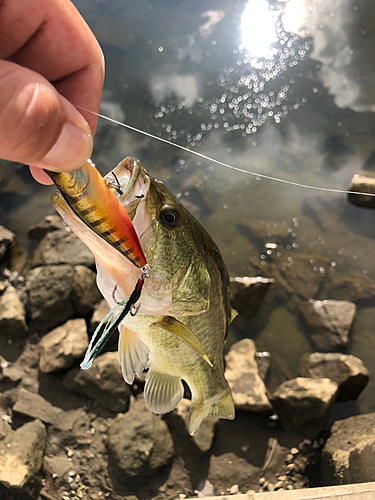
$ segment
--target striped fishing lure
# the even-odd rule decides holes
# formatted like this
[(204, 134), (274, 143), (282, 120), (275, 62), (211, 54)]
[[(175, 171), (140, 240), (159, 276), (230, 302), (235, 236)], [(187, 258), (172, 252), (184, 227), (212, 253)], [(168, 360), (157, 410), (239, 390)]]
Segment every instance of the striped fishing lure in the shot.
[(92, 162), (88, 160), (82, 169), (72, 172), (58, 172), (46, 171), (55, 184), (70, 207), (75, 213), (87, 226), (131, 261), (138, 268), (145, 266), (147, 262), (133, 225), (127, 213), (110, 189)]

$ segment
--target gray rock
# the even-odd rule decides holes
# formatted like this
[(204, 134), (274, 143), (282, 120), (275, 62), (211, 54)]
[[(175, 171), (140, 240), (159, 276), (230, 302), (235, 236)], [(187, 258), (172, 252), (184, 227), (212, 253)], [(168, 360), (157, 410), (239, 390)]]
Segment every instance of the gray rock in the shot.
[(338, 389), (338, 384), (327, 378), (319, 379), (313, 379), (301, 377), (284, 382), (270, 397), (270, 400), (275, 410), (279, 416), (285, 429), (297, 432), (311, 439), (313, 439), (322, 431), (328, 420)]
[(267, 351), (257, 351), (255, 355), (255, 360), (256, 362), (258, 367), (258, 371), (259, 375), (263, 382), (265, 382), (271, 366), (271, 354)]
[(102, 320), (108, 313), (110, 310), (108, 305), (106, 301), (103, 299), (100, 303), (96, 305), (95, 309), (90, 321), (90, 329), (91, 331), (95, 331), (95, 330)]
[(56, 215), (47, 215), (42, 221), (37, 224), (31, 226), (28, 231), (28, 235), (29, 237), (40, 241), (45, 237), (47, 233), (58, 230), (62, 230), (62, 229), (66, 230), (66, 226), (60, 216)]
[(68, 264), (73, 266), (82, 265), (89, 267), (94, 267), (95, 263), (93, 255), (85, 244), (68, 228), (50, 232), (46, 234), (35, 251), (31, 261), (31, 266), (34, 267), (52, 265)]
[(63, 482), (68, 480), (68, 474), (71, 469), (72, 471), (72, 463), (66, 455), (60, 455), (56, 456), (44, 457), (44, 463), (43, 470), (51, 476), (54, 476), (61, 485)]
[(0, 328), (2, 337), (12, 340), (17, 340), (27, 338), (28, 328), (26, 322), (26, 316), (25, 309), (16, 291), (12, 286), (8, 286), (0, 298)]
[(355, 316), (356, 308), (355, 304), (345, 300), (326, 300), (322, 301), (310, 299), (309, 301), (305, 302), (300, 305), (300, 310), (306, 322), (310, 327), (312, 331), (311, 338), (314, 343), (319, 349), (324, 350), (342, 349), (347, 347), (348, 343), (350, 329)]
[(17, 495), (24, 494), (34, 497), (36, 496), (35, 492), (38, 488), (40, 481), (40, 472), (42, 467), (47, 435), (45, 426), (38, 419), (25, 424), (3, 440), (0, 444), (0, 483)]
[(336, 353), (321, 353), (318, 352), (310, 354), (306, 354), (301, 357), (301, 364), (299, 370), (300, 375), (304, 377), (310, 377), (315, 379), (324, 378), (328, 378), (335, 382), (340, 386), (337, 394), (337, 401), (344, 401), (357, 399), (359, 395), (366, 386), (369, 379), (369, 372), (360, 359), (351, 355)]
[(39, 350), (37, 346), (27, 343), (23, 351), (13, 364), (5, 362), (3, 368), (2, 368), (4, 380), (11, 384), (12, 383), (28, 390), (32, 392), (38, 392), (39, 388)]
[(359, 415), (342, 420), (335, 421), (331, 429), (331, 434), (326, 443), (322, 451), (322, 475), (324, 483), (328, 485), (335, 484), (348, 484), (375, 481), (375, 469), (373, 464), (373, 460), (375, 444), (375, 413)]
[(40, 352), (40, 360), (39, 364), (41, 372), (48, 373), (70, 367), (76, 359), (83, 358), (89, 343), (85, 319), (73, 319), (56, 328), (44, 336), (39, 342)]
[(168, 464), (174, 455), (174, 445), (166, 423), (159, 417), (150, 412), (142, 399), (136, 400), (129, 411), (113, 420), (109, 427), (107, 443), (109, 466), (112, 471), (111, 477), (115, 484), (127, 486), (132, 480), (137, 481), (155, 475), (160, 469)]
[(32, 320), (32, 324), (40, 333), (44, 333), (73, 317), (74, 313), (74, 309), (71, 297), (74, 284), (75, 270), (73, 266), (67, 265), (62, 265), (58, 266), (43, 266), (33, 269), (27, 274), (26, 281), (26, 285), (29, 301), (29, 310)]
[(75, 277), (73, 287), (72, 300), (75, 308), (78, 314), (84, 317), (91, 315), (95, 307), (100, 301), (102, 297), (96, 284), (96, 273), (84, 266), (75, 266)]
[(0, 261), (2, 261), (9, 247), (15, 240), (15, 235), (10, 231), (4, 227), (5, 226), (0, 225)]
[(18, 395), (18, 398), (13, 408), (13, 412), (27, 417), (40, 420), (46, 424), (50, 424), (60, 428), (60, 422), (63, 417), (64, 411), (54, 406), (46, 400), (40, 395), (21, 388)]
[(72, 369), (63, 380), (63, 386), (67, 389), (80, 394), (83, 394), (97, 401), (100, 405), (117, 413), (127, 411), (129, 406), (130, 394), (130, 388), (124, 381), (119, 363), (117, 352), (108, 352), (98, 356), (89, 370)]
[(375, 208), (375, 196), (366, 196), (366, 193), (375, 195), (375, 175), (368, 172), (364, 173), (359, 173), (354, 175), (349, 186), (348, 190), (362, 193), (364, 194), (348, 194), (347, 197), (348, 200), (351, 204), (367, 208)]
[(336, 271), (331, 271), (328, 280), (319, 296), (320, 299), (333, 297), (337, 300), (348, 300), (352, 302), (358, 303), (362, 301), (371, 300), (375, 298), (375, 282), (363, 273), (353, 271), (343, 274), (341, 274)]
[(226, 364), (225, 376), (231, 388), (235, 406), (238, 409), (256, 412), (271, 412), (272, 408), (267, 396), (264, 383), (260, 377), (258, 371), (258, 366), (255, 360), (256, 348), (255, 343), (249, 339), (244, 339), (232, 345), (225, 358)]
[(230, 278), (230, 301), (232, 306), (239, 314), (239, 318), (245, 322), (247, 322), (255, 316), (259, 309), (263, 300), (274, 280), (260, 277), (236, 277), (234, 278)]

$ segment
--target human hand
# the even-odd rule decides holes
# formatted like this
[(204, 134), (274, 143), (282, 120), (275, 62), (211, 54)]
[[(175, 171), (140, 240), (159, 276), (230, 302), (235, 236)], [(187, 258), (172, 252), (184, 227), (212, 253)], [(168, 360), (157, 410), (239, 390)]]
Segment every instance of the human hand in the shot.
[(104, 64), (102, 52), (93, 34), (70, 0), (0, 0), (0, 158), (7, 160), (29, 164), (33, 178), (44, 184), (50, 184), (51, 180), (41, 168), (57, 171), (67, 171), (76, 169), (83, 165), (92, 152), (92, 138), (96, 127), (97, 117), (74, 106), (78, 106), (97, 112), (99, 107), (104, 77)]

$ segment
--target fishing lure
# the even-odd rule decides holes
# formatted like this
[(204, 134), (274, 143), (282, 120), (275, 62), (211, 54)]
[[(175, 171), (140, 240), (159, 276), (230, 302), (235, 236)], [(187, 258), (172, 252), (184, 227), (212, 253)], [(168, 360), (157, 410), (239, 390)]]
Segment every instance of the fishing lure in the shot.
[[(139, 307), (134, 307), (140, 298), (144, 280), (149, 277), (149, 266), (145, 265), (142, 269), (142, 275), (138, 280), (135, 288), (127, 300), (117, 302), (113, 309), (104, 317), (96, 329), (92, 337), (83, 361), (80, 366), (84, 371), (91, 367), (93, 361), (101, 351), (111, 336), (115, 331), (128, 313), (130, 313), (133, 317), (138, 311)], [(95, 343), (97, 337), (103, 326), (105, 326), (97, 342)]]

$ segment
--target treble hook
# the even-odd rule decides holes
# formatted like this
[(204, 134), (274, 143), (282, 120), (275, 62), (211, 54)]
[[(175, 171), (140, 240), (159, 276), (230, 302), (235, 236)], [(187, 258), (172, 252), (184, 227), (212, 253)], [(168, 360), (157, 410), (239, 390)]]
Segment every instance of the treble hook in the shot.
[(120, 183), (115, 173), (113, 172), (109, 175), (112, 175), (115, 179), (116, 182), (111, 181), (113, 180), (107, 179), (106, 180), (106, 184), (111, 188), (115, 189), (118, 194), (122, 195), (123, 193), (123, 191)]

